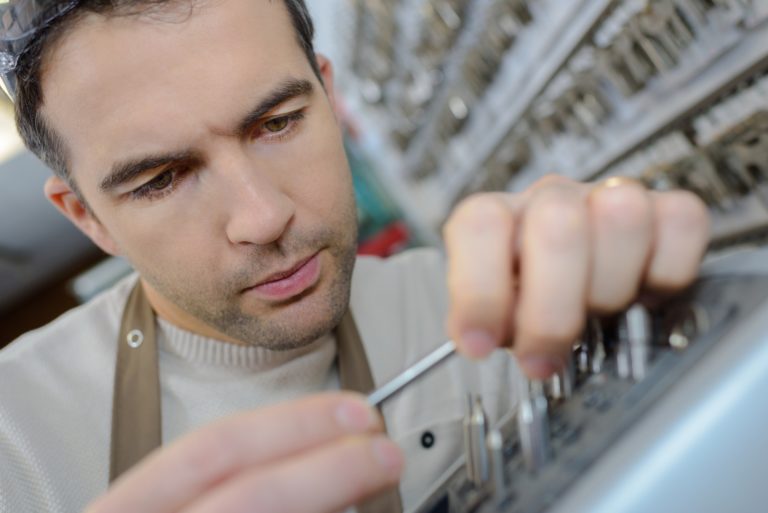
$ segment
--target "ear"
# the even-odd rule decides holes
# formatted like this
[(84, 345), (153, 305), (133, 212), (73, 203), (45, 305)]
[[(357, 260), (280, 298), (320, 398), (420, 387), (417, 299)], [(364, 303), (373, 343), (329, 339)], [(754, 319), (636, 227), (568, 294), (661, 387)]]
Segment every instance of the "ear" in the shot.
[(324, 54), (316, 54), (316, 58), (321, 76), (323, 79), (325, 89), (332, 108), (336, 112), (337, 105), (336, 104), (334, 82), (334, 70), (331, 62)]
[(115, 256), (119, 254), (119, 249), (109, 233), (66, 182), (57, 176), (52, 176), (46, 182), (44, 188), (45, 195), (52, 204), (79, 229), (106, 253)]

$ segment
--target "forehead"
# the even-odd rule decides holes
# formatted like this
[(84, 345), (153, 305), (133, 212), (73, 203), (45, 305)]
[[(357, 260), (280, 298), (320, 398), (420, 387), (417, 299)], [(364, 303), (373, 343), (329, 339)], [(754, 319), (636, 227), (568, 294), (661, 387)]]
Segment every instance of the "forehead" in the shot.
[(286, 77), (304, 77), (311, 72), (283, 2), (268, 0), (211, 0), (195, 3), (192, 9), (179, 9), (178, 4), (172, 12), (120, 17), (87, 16), (71, 29), (48, 56), (43, 74), (44, 114), (69, 149), (69, 165), (78, 180), (81, 172), (91, 173), (116, 159), (140, 152), (162, 152), (205, 141), (212, 134), (230, 130), (244, 112)]

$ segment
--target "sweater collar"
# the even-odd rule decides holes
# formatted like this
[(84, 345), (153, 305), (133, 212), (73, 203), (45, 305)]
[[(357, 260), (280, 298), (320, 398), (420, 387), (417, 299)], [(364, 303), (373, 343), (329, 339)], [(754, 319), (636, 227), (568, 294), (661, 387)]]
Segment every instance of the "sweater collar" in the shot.
[(335, 346), (335, 340), (331, 334), (327, 334), (309, 345), (296, 349), (280, 351), (253, 346), (243, 346), (202, 336), (182, 329), (161, 318), (158, 318), (159, 332), (158, 342), (160, 351), (172, 354), (188, 362), (203, 365), (211, 366), (234, 367), (263, 371), (279, 367), (291, 361), (315, 352), (321, 351), (329, 346)]

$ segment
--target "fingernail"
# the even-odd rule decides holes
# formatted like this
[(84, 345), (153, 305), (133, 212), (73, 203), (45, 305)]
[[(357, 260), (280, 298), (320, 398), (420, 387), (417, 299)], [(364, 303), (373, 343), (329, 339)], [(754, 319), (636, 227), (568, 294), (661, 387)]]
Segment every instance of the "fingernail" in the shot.
[(336, 411), (336, 418), (339, 425), (348, 432), (363, 432), (368, 430), (378, 424), (378, 414), (369, 406), (361, 401), (347, 400), (340, 405)]
[(545, 379), (550, 377), (560, 369), (561, 365), (557, 359), (549, 357), (537, 356), (529, 356), (519, 359), (519, 365), (526, 376), (533, 379)]
[(486, 356), (496, 349), (497, 345), (496, 341), (489, 332), (478, 330), (473, 330), (464, 333), (461, 339), (461, 343), (464, 349), (470, 356), (478, 358)]
[(372, 442), (374, 457), (382, 467), (389, 472), (399, 475), (404, 465), (404, 458), (401, 449), (395, 443), (388, 439), (383, 437), (379, 437)]

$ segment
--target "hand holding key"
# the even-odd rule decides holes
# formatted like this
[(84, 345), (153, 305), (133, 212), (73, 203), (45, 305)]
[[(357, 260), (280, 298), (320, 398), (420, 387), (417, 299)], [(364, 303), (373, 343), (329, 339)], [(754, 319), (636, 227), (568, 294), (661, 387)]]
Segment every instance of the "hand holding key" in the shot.
[(448, 259), (448, 283), (451, 305), (448, 323), (449, 334), (463, 354), (481, 358), (500, 345), (512, 345), (524, 371), (531, 378), (547, 378), (562, 364), (583, 327), (588, 313), (611, 313), (626, 308), (642, 289), (677, 290), (694, 281), (709, 239), (709, 221), (705, 205), (691, 193), (678, 191), (660, 193), (649, 191), (634, 181), (614, 178), (599, 184), (584, 184), (555, 176), (544, 178), (520, 194), (489, 193), (471, 196), (458, 206), (444, 228)]
[(383, 434), (383, 426), (379, 415), (359, 396), (347, 393), (325, 393), (231, 416), (192, 432), (153, 453), (115, 482), (108, 492), (91, 504), (85, 513), (207, 513), (220, 513), (249, 511), (309, 513), (328, 513), (340, 511), (397, 484), (403, 468), (403, 455), (397, 446)]

